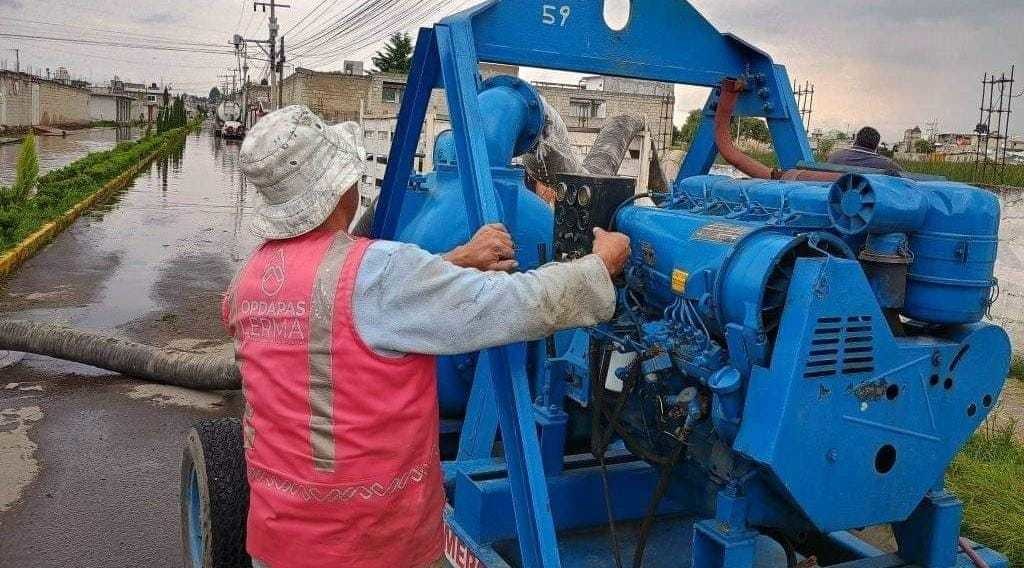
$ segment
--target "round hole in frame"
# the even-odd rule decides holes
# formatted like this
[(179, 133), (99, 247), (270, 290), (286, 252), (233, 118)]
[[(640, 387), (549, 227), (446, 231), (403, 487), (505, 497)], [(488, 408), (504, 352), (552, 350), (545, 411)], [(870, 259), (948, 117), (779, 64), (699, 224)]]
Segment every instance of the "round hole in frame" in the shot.
[(900, 393), (900, 387), (895, 384), (890, 384), (886, 389), (886, 398), (891, 401), (896, 399)]
[(631, 16), (631, 0), (605, 0), (604, 5), (603, 14), (606, 25), (613, 31), (622, 31), (629, 23)]
[(878, 473), (883, 474), (889, 473), (895, 466), (897, 455), (895, 447), (890, 444), (884, 444), (877, 452), (875, 458), (875, 468)]
[(967, 411), (967, 415), (968, 417), (972, 417), (976, 415), (978, 409), (976, 404), (973, 403), (968, 406)]

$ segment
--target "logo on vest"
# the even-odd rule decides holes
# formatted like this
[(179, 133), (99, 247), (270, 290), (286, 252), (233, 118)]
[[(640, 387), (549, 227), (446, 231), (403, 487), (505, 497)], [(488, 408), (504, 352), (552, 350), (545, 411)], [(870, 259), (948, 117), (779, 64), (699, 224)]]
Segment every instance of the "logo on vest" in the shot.
[(267, 297), (273, 297), (277, 295), (284, 286), (286, 277), (284, 248), (273, 254), (261, 278), (260, 285), (261, 292)]
[(245, 339), (261, 341), (297, 343), (305, 341), (308, 336), (308, 302), (304, 300), (290, 300), (276, 297), (282, 290), (287, 279), (285, 249), (280, 249), (272, 254), (259, 282), (262, 299), (243, 300), (240, 304), (243, 332)]

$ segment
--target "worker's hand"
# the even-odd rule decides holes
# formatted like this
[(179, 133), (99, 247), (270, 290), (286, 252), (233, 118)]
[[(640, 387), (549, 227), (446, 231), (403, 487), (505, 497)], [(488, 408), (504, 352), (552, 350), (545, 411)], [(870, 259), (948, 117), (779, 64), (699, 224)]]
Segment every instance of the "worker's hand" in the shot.
[(600, 257), (607, 269), (610, 276), (614, 278), (620, 275), (628, 259), (630, 252), (630, 238), (621, 233), (605, 231), (599, 228), (594, 228), (594, 234), (593, 253)]
[(511, 271), (516, 269), (518, 265), (511, 236), (502, 224), (490, 224), (482, 227), (468, 243), (455, 249), (445, 256), (446, 260), (458, 266), (466, 268), (474, 268), (484, 271)]

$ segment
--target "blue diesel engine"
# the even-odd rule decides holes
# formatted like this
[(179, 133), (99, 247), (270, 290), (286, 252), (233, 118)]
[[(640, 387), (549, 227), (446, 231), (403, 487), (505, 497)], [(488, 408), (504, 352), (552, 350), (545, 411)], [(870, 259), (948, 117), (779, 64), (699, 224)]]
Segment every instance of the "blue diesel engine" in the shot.
[[(692, 566), (749, 566), (757, 533), (805, 544), (861, 527), (892, 523), (901, 558), (925, 566), (954, 566), (962, 505), (942, 488), (944, 473), (955, 453), (988, 415), (1003, 388), (1010, 360), (1009, 338), (1000, 327), (982, 322), (997, 290), (994, 272), (1000, 210), (995, 195), (964, 184), (853, 173), (832, 182), (742, 180), (704, 175), (683, 178), (652, 207), (622, 200), (620, 179), (567, 175), (558, 186), (554, 211), (525, 187), (523, 169), (511, 165), (512, 157), (529, 149), (539, 130), (542, 103), (528, 84), (503, 76), (483, 83), (479, 98), (492, 179), (524, 270), (581, 250), (580, 236), (588, 234), (596, 201), (617, 194), (607, 218), (632, 239), (632, 256), (619, 290), (615, 320), (593, 329), (568, 331), (525, 347), (524, 356), (554, 519), (559, 528), (594, 525), (604, 513), (594, 471), (612, 469), (612, 501), (619, 486), (635, 503), (608, 506), (621, 521), (681, 512), (693, 517)], [(457, 459), (447, 464), (453, 534), (475, 546), (514, 537), (523, 528), (508, 518), (508, 480), (497, 481), (491, 454), (497, 418), (483, 353), (439, 361), (442, 416), (463, 423)], [(413, 177), (403, 198), (395, 236), (435, 252), (447, 251), (470, 237), (469, 209), (452, 136), (443, 135), (435, 148), (436, 172)], [(631, 469), (624, 456), (646, 462), (644, 470)], [(579, 459), (588, 452), (601, 460), (600, 468)], [(590, 477), (568, 471), (589, 464)], [(982, 548), (994, 566), (1006, 561)], [(617, 456), (611, 469), (603, 461), (608, 451)]]
[(689, 444), (688, 457), (708, 482), (729, 484), (753, 475), (764, 500), (790, 504), (751, 512), (753, 525), (776, 526), (780, 510), (789, 510), (823, 532), (908, 520), (931, 488), (941, 488), (944, 471), (959, 448), (985, 418), (1004, 385), (1010, 354), (1009, 340), (1002, 328), (981, 322), (992, 300), (999, 216), (998, 199), (984, 190), (949, 182), (918, 182), (885, 176), (849, 174), (833, 184), (739, 180), (709, 176), (684, 178), (662, 208), (627, 207), (617, 216), (618, 228), (632, 238), (634, 251), (617, 319), (602, 339), (619, 352), (635, 353), (636, 364), (611, 370), (624, 378), (621, 427), (629, 440), (664, 460), (678, 444)]

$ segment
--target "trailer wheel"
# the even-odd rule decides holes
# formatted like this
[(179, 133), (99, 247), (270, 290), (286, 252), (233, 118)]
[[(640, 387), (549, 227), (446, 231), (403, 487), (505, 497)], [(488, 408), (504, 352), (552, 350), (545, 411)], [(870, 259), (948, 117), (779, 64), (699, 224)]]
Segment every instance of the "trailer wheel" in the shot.
[(249, 497), (243, 450), (241, 420), (224, 418), (198, 421), (187, 434), (182, 458), (181, 477), (181, 531), (185, 567), (194, 568), (220, 568), (251, 567), (251, 561), (245, 550), (245, 531)]

